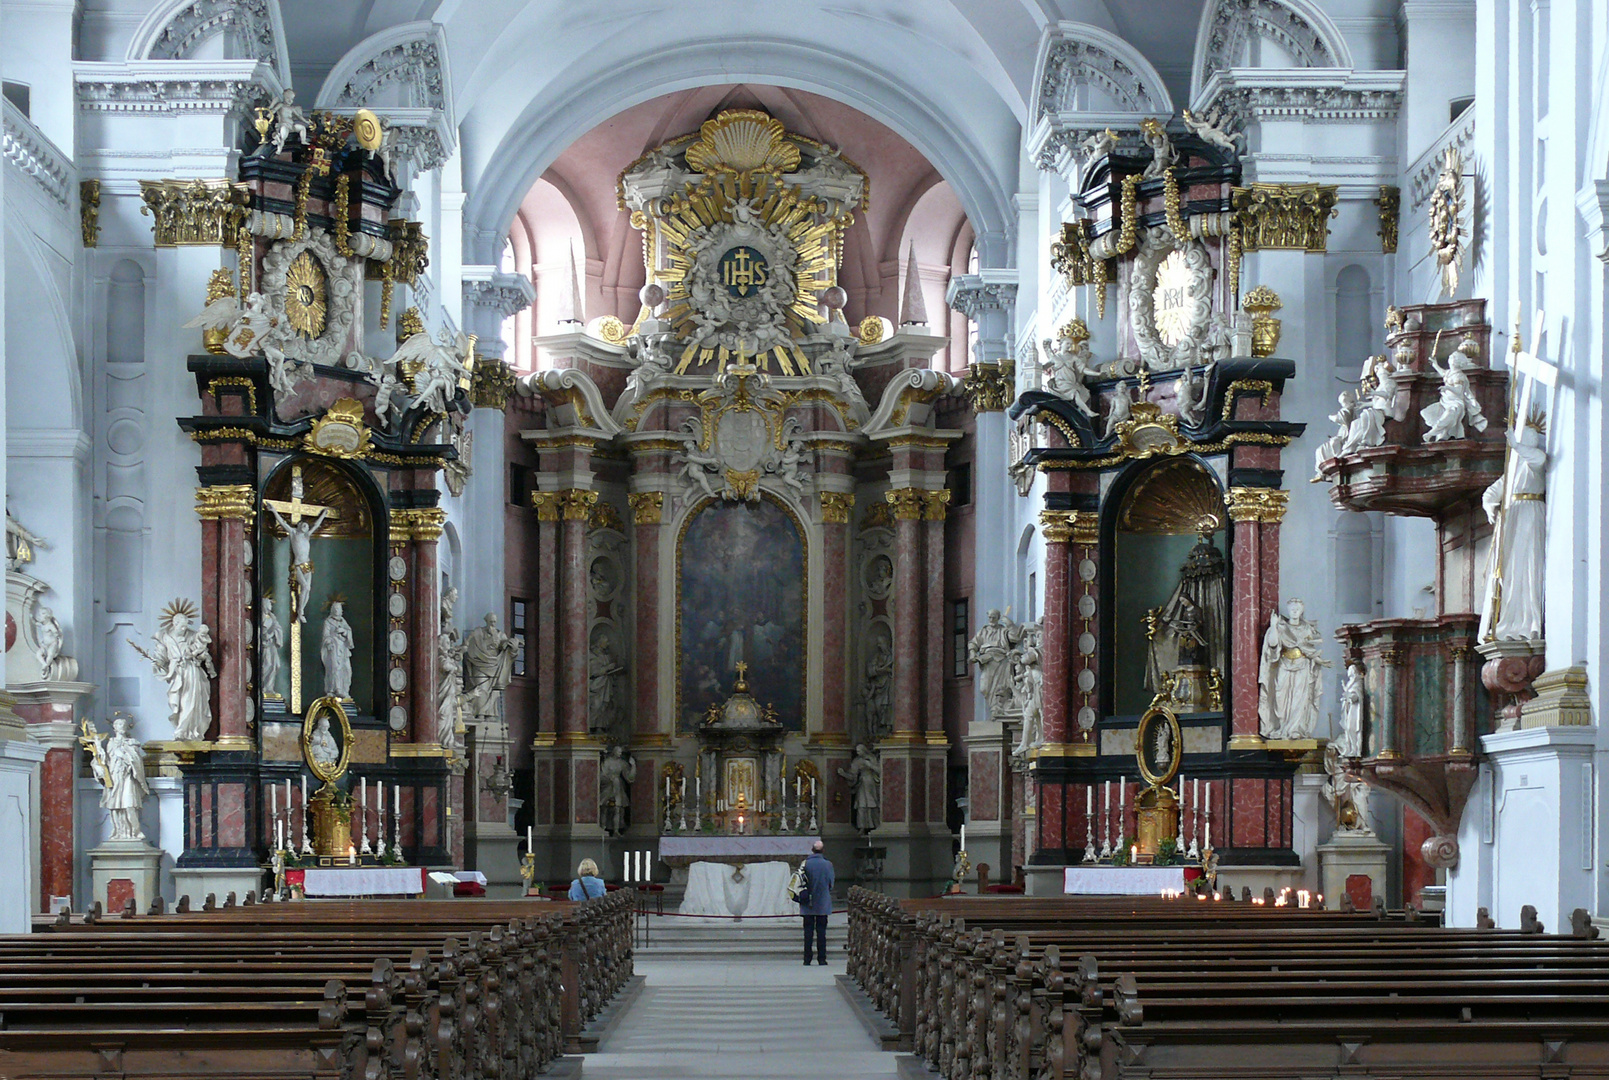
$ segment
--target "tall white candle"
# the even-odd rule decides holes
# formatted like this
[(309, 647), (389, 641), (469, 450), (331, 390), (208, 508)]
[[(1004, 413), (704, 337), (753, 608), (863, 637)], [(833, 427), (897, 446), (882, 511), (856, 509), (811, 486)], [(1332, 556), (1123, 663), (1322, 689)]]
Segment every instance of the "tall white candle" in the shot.
[(385, 832), (384, 824), (385, 810), (385, 802), (383, 790), (383, 780), (377, 780), (376, 807), (376, 827), (377, 837), (383, 840)]
[(360, 812), (363, 830), (366, 834), (367, 828), (367, 781), (365, 776), (360, 779), (361, 785), (361, 791)]
[(1093, 818), (1093, 786), (1086, 786), (1086, 820)]
[(1192, 779), (1191, 790), (1192, 826), (1192, 833), (1198, 835), (1199, 831), (1200, 803), (1200, 779), (1197, 777)]
[(527, 852), (529, 853), (534, 850), (533, 839), (533, 827), (528, 825), (527, 830)]
[(1212, 792), (1212, 782), (1208, 781), (1206, 785), (1206, 803), (1204, 808), (1205, 814), (1204, 848), (1211, 849), (1211, 824)]
[(1119, 792), (1119, 811), (1118, 834), (1120, 840), (1124, 834), (1126, 827), (1126, 776), (1120, 776), (1118, 788)]
[(960, 851), (966, 851), (966, 835), (965, 824), (963, 823), (960, 827)]
[(302, 834), (304, 849), (307, 845), (309, 823), (308, 816), (308, 799), (307, 776), (304, 772), (301, 776), (301, 808)]
[(270, 784), (271, 806), (271, 818), (277, 820), (279, 813), (278, 806), (278, 790), (277, 785)]
[(394, 784), (393, 789), (393, 815), (400, 815), (400, 792), (398, 786)]
[(291, 780), (287, 777), (285, 781), (285, 812), (288, 820), (290, 812), (293, 805)]

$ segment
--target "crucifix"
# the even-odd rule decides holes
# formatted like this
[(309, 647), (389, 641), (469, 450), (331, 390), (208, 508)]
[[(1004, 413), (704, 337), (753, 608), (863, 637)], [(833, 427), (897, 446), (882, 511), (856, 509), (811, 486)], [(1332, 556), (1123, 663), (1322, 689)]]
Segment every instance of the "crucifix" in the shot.
[(310, 594), (314, 567), (311, 558), (311, 540), (326, 521), (338, 519), (340, 515), (335, 508), (305, 502), (302, 466), (294, 465), (292, 471), (290, 500), (262, 500), (286, 535), (291, 553), (289, 572), (290, 602), (290, 652), (291, 688), (290, 713), (301, 713), (301, 629), (306, 620), (306, 609)]

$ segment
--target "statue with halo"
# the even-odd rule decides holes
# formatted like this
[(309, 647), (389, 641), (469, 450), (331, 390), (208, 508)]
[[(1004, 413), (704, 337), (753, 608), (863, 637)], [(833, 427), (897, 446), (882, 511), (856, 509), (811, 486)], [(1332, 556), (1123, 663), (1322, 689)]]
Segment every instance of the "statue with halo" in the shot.
[(176, 741), (204, 741), (211, 727), (210, 681), (218, 675), (211, 654), (211, 629), (197, 619), (197, 610), (191, 600), (180, 598), (172, 601), (164, 608), (149, 651), (130, 641), (130, 645), (151, 663), (154, 672), (168, 684), (169, 719), (174, 724)]

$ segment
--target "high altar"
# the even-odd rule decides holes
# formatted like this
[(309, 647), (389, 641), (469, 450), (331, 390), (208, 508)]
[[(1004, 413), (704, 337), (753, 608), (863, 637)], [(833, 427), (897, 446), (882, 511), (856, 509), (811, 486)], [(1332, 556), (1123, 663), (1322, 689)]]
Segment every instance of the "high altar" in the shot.
[[(930, 330), (916, 281), (899, 326), (875, 316), (848, 326), (836, 280), (844, 233), (868, 200), (866, 176), (849, 160), (754, 110), (729, 110), (646, 154), (619, 176), (619, 196), (643, 238), (648, 283), (634, 322), (608, 319), (536, 342), (546, 369), (519, 380), (508, 414), (505, 454), (530, 487), (526, 556), (510, 565), (510, 593), (535, 597), (534, 693), (510, 690), (510, 709), (530, 723), (539, 875), (561, 877), (608, 832), (632, 843), (686, 830), (767, 831), (786, 813), (789, 833), (862, 831), (889, 850), (887, 878), (931, 885), (951, 864), (942, 670), (947, 615), (935, 577), (945, 568), (948, 457), (972, 417), (958, 380), (929, 366), (944, 339)], [(877, 793), (850, 780), (880, 768)]]

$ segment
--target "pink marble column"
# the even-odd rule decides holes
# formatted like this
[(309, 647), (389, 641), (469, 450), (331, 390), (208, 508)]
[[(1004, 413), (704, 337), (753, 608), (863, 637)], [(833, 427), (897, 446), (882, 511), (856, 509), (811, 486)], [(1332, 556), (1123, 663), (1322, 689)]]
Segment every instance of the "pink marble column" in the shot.
[(923, 533), (920, 519), (923, 511), (922, 492), (907, 488), (887, 492), (887, 498), (894, 508), (895, 524), (894, 668), (893, 679), (893, 725), (895, 733), (920, 732), (925, 695), (922, 680), (921, 651), (926, 644), (922, 629), (923, 593), (926, 583), (926, 569), (922, 549)]
[(823, 544), (823, 686), (822, 733), (848, 738), (847, 689), (850, 678), (846, 630), (850, 615), (848, 605), (848, 505), (836, 511), (824, 504), (822, 532)]
[(537, 515), (537, 564), (541, 571), (534, 618), (537, 636), (535, 666), (538, 687), (537, 702), (537, 720), (539, 733), (557, 732), (558, 680), (558, 663), (559, 595), (558, 492), (532, 492), (531, 504)]
[[(254, 696), (247, 691), (253, 677), (248, 659), (253, 627), (245, 559), (247, 521), (252, 513), (253, 497), (248, 487), (232, 488), (210, 488), (198, 493), (198, 513), (201, 517), (202, 621), (211, 629), (218, 676), (213, 684), (213, 708), (216, 721), (214, 740), (239, 750), (250, 744)], [(201, 492), (220, 492), (217, 496), (205, 496)]]
[(1069, 679), (1072, 663), (1074, 614), (1070, 602), (1071, 546), (1072, 529), (1065, 519), (1066, 512), (1046, 511), (1042, 516), (1042, 533), (1045, 544), (1044, 614), (1042, 635), (1043, 653), (1041, 658), (1043, 727), (1045, 742), (1052, 744), (1067, 743), (1069, 729), (1073, 727), (1070, 711), (1072, 702)]
[(50, 896), (67, 896), (73, 894), (74, 818), (74, 752), (68, 748), (55, 747), (47, 750), (40, 777), (40, 893), (38, 911), (47, 911)]
[[(439, 540), (443, 524), (433, 516), (420, 518), (414, 525), (411, 564), (411, 631), (409, 635), (413, 671), (410, 683), (412, 730), (408, 736), (412, 742), (435, 742), (439, 733), (437, 701), (439, 611), (440, 607)], [(384, 696), (384, 688), (376, 687), (376, 712), (385, 716), (377, 701)], [(445, 512), (435, 511), (443, 520)]]
[(588, 729), (587, 677), (588, 673), (586, 532), (590, 507), (596, 499), (596, 493), (574, 489), (563, 493), (560, 582), (559, 728), (560, 732), (585, 734)]
[(669, 733), (673, 725), (659, 714), (659, 565), (663, 492), (642, 492), (630, 496), (634, 515), (635, 557), (633, 580), (635, 594), (635, 652), (632, 669), (635, 680), (635, 734), (639, 737)]
[[(1231, 716), (1231, 738), (1259, 741), (1258, 704), (1258, 662), (1262, 632), (1270, 611), (1270, 605), (1265, 599), (1262, 578), (1264, 558), (1261, 548), (1263, 533), (1259, 523), (1251, 520), (1236, 520), (1234, 524), (1234, 549), (1232, 575), (1233, 608), (1231, 658), (1232, 671)], [(1276, 575), (1274, 589), (1277, 597), (1277, 546), (1274, 551)]]
[(925, 624), (925, 642), (923, 652), (926, 693), (924, 730), (932, 734), (942, 734), (944, 730), (944, 711), (947, 595), (945, 565), (945, 546), (946, 510), (949, 494), (947, 490), (925, 492), (925, 515), (926, 575), (924, 620)]

